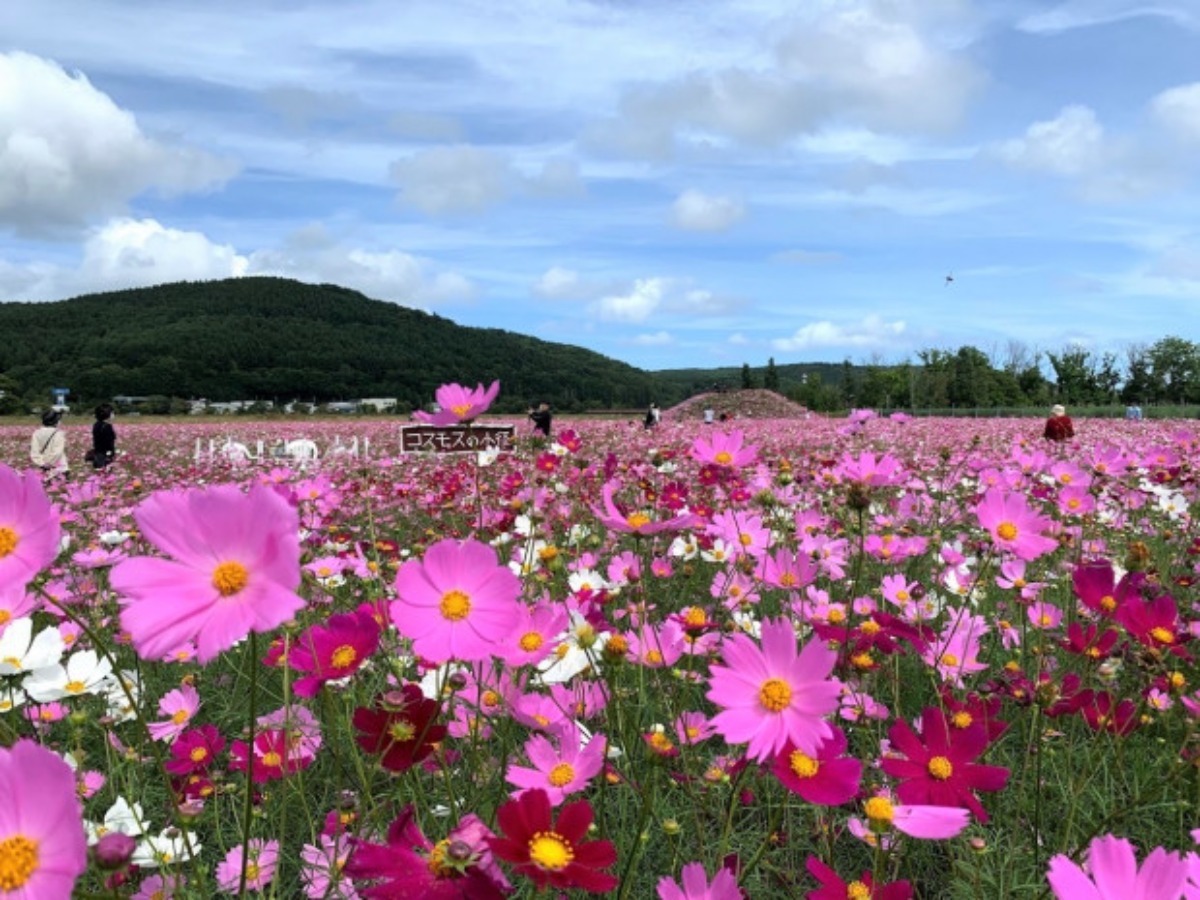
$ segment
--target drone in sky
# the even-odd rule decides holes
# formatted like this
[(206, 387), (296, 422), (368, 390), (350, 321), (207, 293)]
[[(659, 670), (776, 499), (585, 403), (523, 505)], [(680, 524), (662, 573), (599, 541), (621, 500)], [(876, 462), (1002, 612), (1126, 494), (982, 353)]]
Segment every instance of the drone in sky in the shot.
[(954, 277), (952, 273), (945, 275), (945, 281), (944, 286), (947, 287), (955, 281)]

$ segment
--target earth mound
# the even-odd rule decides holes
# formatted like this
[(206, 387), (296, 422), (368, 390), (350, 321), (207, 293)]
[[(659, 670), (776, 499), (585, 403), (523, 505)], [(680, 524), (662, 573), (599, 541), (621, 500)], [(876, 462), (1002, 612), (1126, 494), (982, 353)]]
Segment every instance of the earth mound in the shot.
[(705, 409), (713, 409), (715, 420), (719, 421), (723, 413), (730, 419), (800, 419), (810, 415), (809, 410), (802, 405), (794, 402), (773, 391), (764, 389), (745, 389), (697, 394), (677, 405), (662, 412), (663, 421), (703, 421)]

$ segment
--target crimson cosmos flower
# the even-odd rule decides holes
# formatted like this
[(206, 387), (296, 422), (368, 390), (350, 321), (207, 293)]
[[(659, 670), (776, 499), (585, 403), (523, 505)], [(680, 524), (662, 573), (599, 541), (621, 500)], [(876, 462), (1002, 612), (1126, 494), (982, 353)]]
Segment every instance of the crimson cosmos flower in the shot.
[(497, 812), (497, 822), (503, 835), (487, 839), (494, 856), (514, 865), (516, 870), (533, 880), (539, 889), (549, 885), (561, 889), (579, 888), (592, 893), (604, 893), (612, 890), (619, 883), (617, 878), (600, 870), (616, 863), (617, 855), (614, 845), (606, 840), (583, 842), (593, 818), (592, 808), (586, 799), (567, 804), (560, 809), (557, 823), (552, 818), (552, 809), (546, 792), (540, 788), (522, 792), (518, 798), (502, 805)]
[(904, 804), (963, 807), (969, 809), (982, 824), (988, 822), (988, 817), (974, 790), (996, 791), (1005, 787), (1009, 774), (1008, 768), (978, 764), (974, 762), (988, 747), (988, 734), (981, 723), (962, 729), (951, 728), (942, 711), (935, 707), (927, 707), (922, 714), (921, 738), (917, 736), (905, 721), (899, 720), (889, 729), (889, 738), (894, 749), (908, 758), (885, 757), (880, 764), (884, 772), (900, 780), (895, 792)]
[(860, 879), (847, 883), (831, 868), (814, 856), (810, 856), (806, 862), (806, 867), (811, 875), (821, 883), (821, 887), (806, 894), (806, 900), (889, 900), (912, 900), (912, 887), (908, 881), (899, 881), (884, 885), (873, 884), (871, 873), (865, 871)]
[(377, 698), (375, 706), (356, 708), (352, 720), (359, 733), (356, 738), (357, 743), (370, 753), (381, 755), (380, 764), (391, 772), (403, 772), (428, 756), (436, 743), (442, 740), (447, 732), (446, 725), (433, 724), (441, 709), (438, 702), (424, 697), (418, 685), (407, 684), (399, 691), (390, 692)]

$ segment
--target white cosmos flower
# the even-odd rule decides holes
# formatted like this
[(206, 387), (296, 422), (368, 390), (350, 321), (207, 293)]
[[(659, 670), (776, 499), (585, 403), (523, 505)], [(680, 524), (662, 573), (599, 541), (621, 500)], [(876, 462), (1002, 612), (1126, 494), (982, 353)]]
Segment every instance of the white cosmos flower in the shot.
[(33, 701), (41, 703), (102, 691), (107, 685), (108, 678), (111, 673), (111, 664), (107, 659), (101, 658), (91, 649), (73, 653), (67, 660), (66, 666), (56, 665), (36, 670), (23, 681), (22, 686)]
[(89, 820), (83, 822), (88, 838), (89, 845), (94, 845), (99, 839), (107, 834), (117, 832), (134, 837), (142, 836), (149, 824), (139, 803), (130, 804), (124, 797), (119, 797), (112, 807), (106, 812), (102, 823), (95, 823)]
[(0, 675), (17, 675), (56, 665), (60, 662), (64, 649), (63, 639), (56, 626), (44, 629), (31, 639), (33, 623), (27, 616), (11, 622), (0, 638)]
[(156, 868), (189, 860), (188, 847), (194, 853), (199, 852), (201, 846), (194, 832), (187, 832), (187, 842), (182, 831), (176, 828), (170, 827), (155, 836), (146, 836), (138, 845), (131, 859), (131, 864), (144, 868)]

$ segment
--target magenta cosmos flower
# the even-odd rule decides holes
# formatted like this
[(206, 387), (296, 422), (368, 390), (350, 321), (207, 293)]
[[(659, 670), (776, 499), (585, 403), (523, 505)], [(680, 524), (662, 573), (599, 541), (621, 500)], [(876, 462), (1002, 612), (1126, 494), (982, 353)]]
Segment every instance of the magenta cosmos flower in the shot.
[(486, 411), (497, 396), (500, 388), (500, 383), (497, 379), (486, 390), (480, 382), (473, 390), (456, 383), (442, 385), (435, 392), (435, 399), (440, 409), (437, 413), (418, 411), (412, 413), (414, 418), (427, 424), (442, 425), (465, 423), (469, 422)]
[(968, 808), (982, 824), (988, 822), (988, 815), (973, 791), (999, 791), (1007, 784), (1009, 770), (1003, 767), (977, 764), (976, 760), (989, 746), (987, 731), (978, 723), (962, 729), (951, 728), (942, 709), (927, 706), (922, 715), (921, 739), (903, 720), (896, 721), (888, 732), (893, 749), (908, 758), (889, 756), (880, 761), (884, 773), (901, 780), (895, 791), (904, 803)]
[(75, 776), (65, 762), (52, 752), (31, 741), (21, 739), (10, 749), (0, 748), (0, 896), (33, 900), (71, 896), (75, 881), (87, 867), (87, 845), (76, 788)]
[(811, 803), (818, 805), (836, 806), (850, 801), (857, 795), (862, 773), (862, 762), (851, 756), (843, 756), (847, 748), (847, 740), (843, 732), (835, 726), (832, 736), (822, 743), (817, 753), (810, 755), (798, 750), (789, 741), (775, 758), (772, 771), (786, 788)]
[(40, 475), (31, 469), (23, 477), (7, 466), (0, 464), (0, 584), (15, 588), (24, 586), (55, 559), (59, 550), (61, 531), (59, 521), (43, 489)]
[(287, 658), (287, 665), (297, 672), (308, 673), (293, 684), (293, 690), (298, 697), (315, 697), (325, 682), (344, 678), (354, 673), (379, 647), (380, 627), (371, 613), (362, 609), (352, 613), (333, 615), (325, 625), (315, 625), (300, 636)]
[(991, 533), (995, 545), (1027, 561), (1035, 559), (1058, 548), (1058, 542), (1042, 534), (1052, 526), (1051, 520), (1037, 514), (1028, 504), (1024, 496), (1014, 492), (1006, 492), (998, 488), (992, 488), (987, 492), (975, 511), (981, 526)]
[(696, 438), (691, 449), (691, 456), (701, 462), (731, 468), (739, 468), (752, 464), (757, 459), (757, 446), (744, 446), (744, 432), (736, 430), (729, 433), (716, 432), (708, 439), (701, 437)]
[(833, 737), (833, 729), (823, 718), (838, 709), (841, 684), (830, 676), (838, 654), (814, 639), (797, 652), (797, 640), (791, 623), (783, 619), (763, 622), (761, 648), (743, 633), (729, 637), (722, 646), (722, 657), (727, 666), (710, 666), (708, 699), (724, 709), (711, 720), (714, 727), (729, 743), (748, 743), (747, 756), (761, 762), (773, 756), (789, 744), (812, 757), (818, 754), (821, 744)]
[(305, 604), (295, 591), (301, 581), (298, 512), (269, 487), (254, 487), (246, 495), (231, 485), (198, 490), (155, 493), (135, 510), (135, 518), (146, 539), (173, 558), (134, 557), (123, 561), (112, 570), (109, 580), (124, 604), (120, 619), (140, 657), (157, 661), (191, 640), (196, 640), (198, 660), (204, 664), (252, 632), (267, 633), (292, 618)]
[(830, 867), (814, 856), (809, 856), (806, 866), (810, 874), (820, 882), (821, 887), (806, 894), (806, 900), (909, 900), (912, 896), (912, 888), (909, 882), (901, 881), (885, 884), (874, 884), (871, 872), (864, 872), (861, 878), (847, 883)]
[(407, 561), (399, 569), (395, 583), (398, 599), (391, 604), (391, 618), (402, 635), (412, 639), (414, 653), (435, 663), (451, 660), (480, 661), (489, 659), (519, 621), (518, 597), (521, 589), (520, 581), (507, 567), (500, 564), (492, 547), (474, 540), (456, 541), (447, 539), (430, 546), (421, 561)]
[(1152, 851), (1139, 869), (1134, 849), (1130, 841), (1110, 835), (1094, 838), (1087, 851), (1089, 874), (1065, 855), (1056, 855), (1050, 861), (1047, 877), (1055, 896), (1061, 900), (1173, 900), (1182, 896), (1188, 877), (1189, 865), (1187, 860), (1160, 847)]

